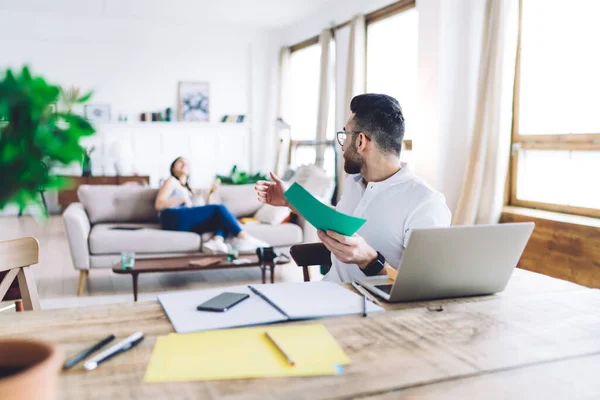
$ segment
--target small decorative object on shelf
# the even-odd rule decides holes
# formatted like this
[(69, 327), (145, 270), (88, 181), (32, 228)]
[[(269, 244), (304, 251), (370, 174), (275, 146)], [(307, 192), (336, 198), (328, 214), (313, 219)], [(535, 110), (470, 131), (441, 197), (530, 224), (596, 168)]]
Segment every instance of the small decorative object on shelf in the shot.
[(95, 146), (91, 146), (90, 148), (82, 147), (83, 152), (82, 171), (82, 176), (91, 176), (92, 172), (91, 155), (95, 149)]
[(224, 123), (243, 123), (245, 119), (245, 115), (241, 114), (234, 114), (232, 115), (225, 115), (221, 118), (221, 122)]
[(110, 122), (111, 118), (110, 105), (102, 104), (97, 105), (85, 105), (84, 109), (85, 117), (88, 121), (93, 122)]
[(171, 121), (171, 109), (167, 108), (164, 112), (159, 111), (153, 112), (146, 112), (140, 113), (140, 116), (139, 120), (142, 122), (160, 122)]
[(123, 114), (119, 114), (118, 117), (118, 121), (121, 122), (127, 122), (128, 118), (127, 119), (127, 115)]
[(172, 121), (172, 109), (170, 107), (165, 110), (165, 121), (170, 122)]

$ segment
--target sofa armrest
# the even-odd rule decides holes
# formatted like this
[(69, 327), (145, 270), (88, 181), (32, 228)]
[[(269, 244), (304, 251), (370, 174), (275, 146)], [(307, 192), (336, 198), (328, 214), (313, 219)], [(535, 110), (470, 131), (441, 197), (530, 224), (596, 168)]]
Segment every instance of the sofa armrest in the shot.
[(297, 215), (297, 219), (296, 223), (300, 226), (303, 232), (303, 242), (306, 243), (320, 242), (317, 233), (317, 229), (311, 224), (301, 215)]
[(91, 229), (91, 225), (85, 209), (81, 203), (71, 203), (66, 209), (63, 214), (63, 219), (66, 231), (73, 263), (76, 269), (83, 270), (90, 270), (90, 256), (88, 240)]

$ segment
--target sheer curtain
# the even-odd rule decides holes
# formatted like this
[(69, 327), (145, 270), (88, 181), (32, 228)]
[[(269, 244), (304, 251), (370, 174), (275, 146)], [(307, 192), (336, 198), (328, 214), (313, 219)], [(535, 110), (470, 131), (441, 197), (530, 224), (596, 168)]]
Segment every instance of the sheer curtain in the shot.
[[(317, 133), (316, 137), (317, 141), (322, 142), (327, 140), (327, 136), (328, 120), (330, 113), (329, 107), (333, 81), (334, 64), (333, 55), (331, 50), (333, 38), (332, 29), (324, 29), (319, 36), (319, 45), (321, 49), (319, 84), (318, 110), (317, 121)], [(316, 165), (323, 167), (324, 163), (325, 146), (319, 144), (316, 148)]]
[(345, 93), (346, 106), (345, 113), (346, 121), (351, 114), (349, 106), (351, 99), (356, 95), (364, 93), (366, 89), (365, 74), (365, 70), (366, 62), (365, 58), (366, 52), (366, 36), (365, 15), (358, 15), (352, 19), (350, 26), (350, 31), (347, 66), (346, 72)]
[(275, 128), (276, 144), (275, 142), (276, 156), (275, 167), (273, 171), (276, 173), (282, 173), (285, 169), (289, 162), (287, 155), (287, 150), (289, 146), (290, 137), (289, 120), (290, 122), (289, 109), (290, 63), (291, 51), (291, 47), (282, 47), (279, 56), (279, 68), (277, 102), (277, 119), (275, 122)]
[(465, 225), (479, 223), (497, 223), (503, 206), (504, 188), (508, 169), (512, 126), (512, 110), (516, 56), (517, 49), (519, 4), (517, 0), (487, 0), (482, 27), (481, 55), (478, 72), (477, 99), (475, 106), (475, 117), (471, 135), (469, 156), (460, 194), (454, 215), (453, 225)]
[[(365, 93), (366, 88), (365, 73), (366, 59), (365, 61), (366, 49), (366, 28), (364, 15), (357, 15), (352, 20), (350, 24), (350, 28), (348, 48), (348, 54), (344, 87), (344, 124), (351, 115), (350, 106), (350, 102), (354, 96)], [(338, 200), (343, 191), (343, 184), (345, 180), (345, 173), (343, 167), (343, 159), (340, 145), (335, 147), (338, 154), (337, 160), (338, 178), (337, 186)], [(341, 129), (340, 126), (335, 128)]]

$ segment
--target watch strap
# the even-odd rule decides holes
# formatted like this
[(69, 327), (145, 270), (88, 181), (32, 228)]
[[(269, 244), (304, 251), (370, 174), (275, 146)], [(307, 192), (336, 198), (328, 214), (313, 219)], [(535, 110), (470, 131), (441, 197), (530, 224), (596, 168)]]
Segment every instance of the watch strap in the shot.
[(377, 254), (377, 258), (367, 265), (367, 266), (363, 271), (363, 273), (367, 276), (375, 276), (379, 274), (384, 268), (385, 264), (385, 258), (378, 250)]

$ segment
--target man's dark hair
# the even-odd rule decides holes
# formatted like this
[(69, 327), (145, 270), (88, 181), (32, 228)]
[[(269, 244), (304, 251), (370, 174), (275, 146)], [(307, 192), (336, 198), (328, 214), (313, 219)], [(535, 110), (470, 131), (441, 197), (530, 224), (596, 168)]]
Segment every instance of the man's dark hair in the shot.
[(359, 95), (353, 98), (350, 105), (350, 109), (355, 115), (354, 119), (357, 131), (362, 131), (372, 138), (383, 152), (392, 153), (399, 155), (400, 153), (405, 130), (404, 118), (400, 104), (396, 99), (390, 96), (382, 94), (370, 94)]

